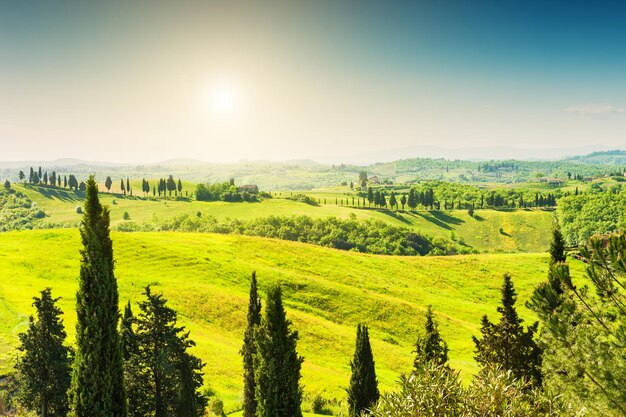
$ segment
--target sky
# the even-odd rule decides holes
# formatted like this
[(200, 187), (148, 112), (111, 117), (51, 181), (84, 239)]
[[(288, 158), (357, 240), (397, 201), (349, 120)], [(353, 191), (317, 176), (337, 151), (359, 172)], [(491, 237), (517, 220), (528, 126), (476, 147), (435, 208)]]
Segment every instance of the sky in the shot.
[(336, 0), (292, 1), (109, 1), (105, 2), (0, 0), (0, 160), (49, 160), (66, 157), (115, 162), (153, 162), (176, 158), (190, 158), (216, 162), (265, 159), (278, 160), (309, 158), (320, 160), (393, 148), (432, 146), (448, 148), (507, 146), (522, 148), (578, 147), (588, 145), (626, 147), (626, 5), (618, 1), (399, 1)]

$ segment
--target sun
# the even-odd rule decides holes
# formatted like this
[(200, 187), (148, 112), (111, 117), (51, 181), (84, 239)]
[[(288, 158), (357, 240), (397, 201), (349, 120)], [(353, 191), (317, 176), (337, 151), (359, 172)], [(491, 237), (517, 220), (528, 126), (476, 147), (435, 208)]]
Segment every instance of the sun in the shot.
[(210, 89), (208, 98), (209, 102), (209, 106), (212, 114), (222, 117), (232, 117), (238, 112), (240, 105), (240, 98), (237, 90), (233, 85), (223, 84), (215, 85)]

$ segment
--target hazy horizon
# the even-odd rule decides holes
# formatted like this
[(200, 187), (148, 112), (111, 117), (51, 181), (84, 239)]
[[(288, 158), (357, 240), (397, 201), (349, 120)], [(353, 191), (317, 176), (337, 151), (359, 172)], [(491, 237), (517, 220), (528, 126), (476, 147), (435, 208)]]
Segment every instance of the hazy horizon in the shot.
[(111, 2), (92, 4), (70, 1), (43, 3), (26, 1), (0, 3), (0, 143), (3, 148), (0, 160), (51, 160), (62, 158), (129, 163), (146, 163), (182, 158), (216, 162), (305, 159), (325, 160), (412, 147), (433, 147), (449, 149), (508, 147), (520, 149), (618, 148), (626, 144), (626, 28), (623, 24), (626, 7), (609, 1), (590, 4), (571, 2), (507, 4), (487, 1), (480, 4), (420, 2), (302, 2), (296, 1), (230, 2)]

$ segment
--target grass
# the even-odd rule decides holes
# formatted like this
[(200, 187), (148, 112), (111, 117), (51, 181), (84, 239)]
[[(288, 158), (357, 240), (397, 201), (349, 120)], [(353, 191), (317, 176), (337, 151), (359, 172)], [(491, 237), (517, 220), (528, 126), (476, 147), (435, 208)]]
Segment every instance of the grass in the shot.
[[(362, 322), (370, 325), (378, 376), (383, 391), (392, 388), (400, 373), (410, 370), (412, 362), (412, 344), (423, 323), (426, 306), (432, 304), (443, 335), (450, 345), (451, 367), (461, 370), (464, 379), (476, 371), (471, 336), (478, 334), (481, 315), (486, 314), (495, 319), (503, 273), (511, 272), (519, 297), (519, 312), (528, 321), (534, 317), (523, 305), (534, 287), (547, 274), (547, 256), (542, 254), (489, 254), (443, 257), (398, 257), (367, 255), (275, 240), (241, 236), (183, 233), (112, 233), (121, 303), (140, 300), (143, 287), (149, 284), (164, 295), (179, 313), (181, 323), (187, 326), (197, 344), (195, 351), (206, 363), (206, 382), (224, 401), (228, 411), (236, 411), (241, 403), (242, 367), (239, 354), (245, 322), (249, 276), (256, 269), (262, 290), (274, 283), (282, 283), (289, 317), (300, 334), (299, 351), (305, 358), (302, 380), (307, 406), (317, 393), (328, 399), (343, 400), (349, 377), (349, 363), (353, 350), (356, 323)], [(70, 339), (74, 338), (75, 318), (74, 309), (79, 263), (79, 235), (77, 229), (13, 232), (0, 234), (0, 373), (9, 371), (16, 358), (17, 334), (25, 329), (33, 298), (43, 287), (53, 287), (53, 295), (63, 297), (60, 302)]]
[[(132, 221), (140, 224), (152, 220), (154, 216), (168, 218), (182, 214), (194, 215), (198, 212), (221, 219), (229, 218), (250, 219), (275, 215), (303, 215), (319, 218), (334, 216), (346, 219), (352, 214), (361, 219), (376, 219), (398, 226), (408, 227), (434, 237), (452, 238), (480, 252), (542, 252), (548, 250), (549, 234), (544, 232), (552, 227), (553, 213), (549, 211), (535, 210), (476, 210), (474, 218), (464, 210), (455, 210), (442, 212), (383, 210), (334, 205), (335, 197), (342, 189), (324, 189), (306, 193), (316, 198), (326, 195), (328, 204), (314, 206), (286, 199), (290, 192), (280, 192), (277, 197), (256, 203), (199, 202), (191, 199), (181, 201), (165, 200), (151, 200), (138, 197), (126, 197), (113, 194), (101, 193), (102, 202), (111, 208), (111, 219), (113, 227), (124, 222), (123, 216), (126, 211)], [(34, 187), (16, 184), (15, 188), (24, 192), (47, 213), (46, 222), (75, 225), (80, 221), (80, 215), (76, 213), (76, 207), (83, 202), (74, 192), (61, 189)]]

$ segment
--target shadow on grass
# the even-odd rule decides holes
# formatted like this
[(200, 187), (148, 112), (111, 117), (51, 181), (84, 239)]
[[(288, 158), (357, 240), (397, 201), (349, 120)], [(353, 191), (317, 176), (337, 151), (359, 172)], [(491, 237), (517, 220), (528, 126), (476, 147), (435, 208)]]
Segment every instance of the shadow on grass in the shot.
[(380, 212), (396, 219), (406, 224), (411, 224), (411, 222), (403, 216), (397, 212), (395, 212), (391, 210), (379, 210)]
[(69, 191), (65, 189), (61, 189), (49, 187), (27, 185), (26, 188), (35, 192), (37, 192), (44, 197), (51, 199), (56, 199), (65, 202), (71, 202), (80, 200), (79, 196), (73, 191)]
[(450, 224), (458, 225), (464, 223), (464, 220), (451, 216), (451, 215), (441, 211), (433, 211), (429, 213), (440, 221)]
[(418, 211), (416, 214), (421, 217), (425, 220), (432, 223), (441, 228), (448, 230), (452, 230), (452, 227), (448, 224), (427, 213), (423, 213)]
[(476, 214), (472, 217), (476, 220), (479, 221), (483, 221), (486, 220), (482, 217)]

